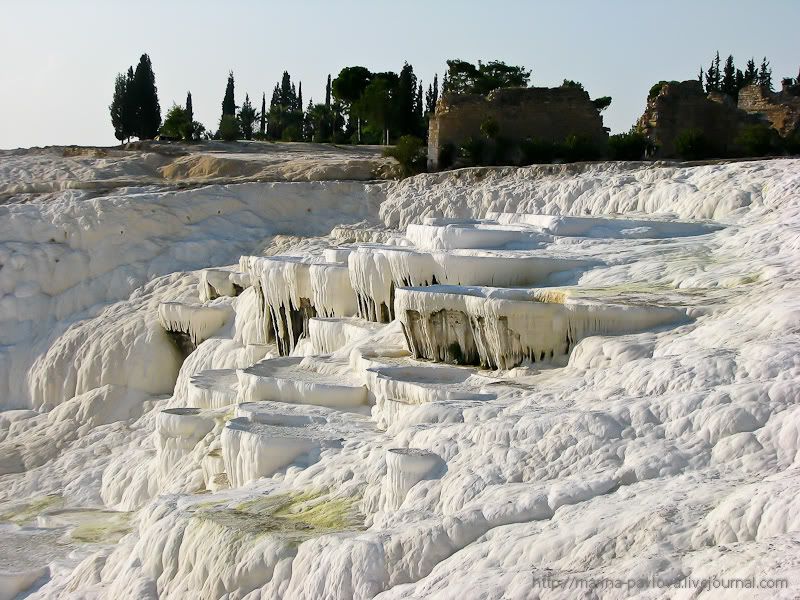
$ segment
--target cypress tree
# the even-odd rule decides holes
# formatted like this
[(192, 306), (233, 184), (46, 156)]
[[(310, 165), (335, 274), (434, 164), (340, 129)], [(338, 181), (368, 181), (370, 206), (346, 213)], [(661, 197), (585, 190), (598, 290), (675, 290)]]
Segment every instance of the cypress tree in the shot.
[(122, 116), (124, 137), (128, 140), (135, 134), (136, 124), (136, 103), (135, 92), (133, 83), (134, 79), (134, 71), (132, 66), (129, 66), (126, 76), (126, 92), (123, 103), (123, 118)]
[(719, 52), (717, 51), (716, 55), (706, 73), (706, 92), (720, 91), (720, 82), (721, 82), (719, 66), (720, 62)]
[(738, 93), (745, 85), (745, 75), (740, 69), (736, 69), (735, 81), (736, 83), (736, 92), (738, 98)]
[(328, 74), (326, 86), (326, 90), (325, 103), (326, 108), (330, 108), (331, 102), (331, 76), (332, 75)]
[(262, 101), (260, 117), (260, 127), (259, 131), (262, 136), (266, 134), (266, 108), (265, 93), (262, 93)]
[(150, 59), (147, 54), (142, 54), (133, 76), (133, 85), (136, 113), (136, 129), (134, 133), (141, 139), (153, 139), (157, 134), (161, 124), (160, 108), (155, 81), (155, 77)]
[(726, 60), (723, 71), (723, 74), (720, 87), (722, 92), (730, 96), (735, 98), (738, 91), (736, 85), (736, 72), (732, 55), (729, 55)]
[(756, 82), (758, 73), (753, 57), (748, 61), (744, 75), (745, 79), (745, 86)]
[(256, 113), (249, 99), (249, 95), (247, 94), (239, 112), (239, 120), (242, 134), (246, 140), (251, 140), (253, 135), (253, 127), (256, 117)]
[(234, 76), (233, 71), (230, 71), (228, 77), (225, 94), (222, 103), (222, 115), (228, 115), (235, 116), (236, 108), (234, 93), (235, 93), (234, 86)]
[(189, 141), (194, 140), (195, 132), (192, 97), (190, 90), (187, 94), (185, 110), (187, 122), (186, 129), (183, 136), (185, 140)]
[(417, 90), (417, 79), (413, 71), (413, 67), (406, 62), (400, 72), (397, 84), (397, 91), (395, 111), (397, 116), (396, 121), (397, 136), (416, 133), (417, 129), (415, 121), (415, 102)]
[(772, 72), (769, 68), (769, 61), (764, 57), (760, 66), (759, 71), (757, 77), (757, 81), (760, 86), (765, 89), (771, 91), (773, 90), (772, 83)]
[(302, 91), (302, 82), (299, 83), (297, 98), (297, 110), (301, 112), (301, 114), (303, 110)]
[(439, 89), (438, 88), (438, 74), (434, 76), (433, 83), (429, 85), (428, 89), (426, 93), (425, 104), (425, 113), (431, 113), (435, 112), (436, 104), (438, 100)]
[(294, 101), (296, 98), (296, 94), (293, 89), (288, 71), (283, 71), (280, 87), (280, 103), (284, 108), (293, 109), (294, 107)]
[(192, 122), (194, 121), (193, 111), (192, 96), (190, 90), (187, 94), (185, 110), (189, 121)]
[(115, 83), (114, 92), (111, 105), (109, 107), (115, 138), (122, 142), (126, 137), (125, 110), (126, 96), (128, 92), (127, 87), (127, 78), (125, 74), (121, 73), (116, 76)]

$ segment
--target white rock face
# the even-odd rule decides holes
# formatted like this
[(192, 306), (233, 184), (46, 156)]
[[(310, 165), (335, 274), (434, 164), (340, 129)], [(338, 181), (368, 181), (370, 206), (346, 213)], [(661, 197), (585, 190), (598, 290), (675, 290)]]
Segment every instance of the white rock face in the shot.
[[(36, 598), (257, 598), (349, 600), (353, 598), (574, 598), (599, 581), (657, 580), (662, 586), (593, 589), (600, 598), (696, 598), (692, 580), (786, 579), (786, 587), (725, 588), (724, 598), (793, 598), (800, 586), (796, 496), (800, 487), (800, 301), (796, 292), (800, 258), (800, 160), (783, 159), (690, 167), (604, 163), (428, 174), (389, 184), (326, 182), (208, 186), (179, 191), (118, 187), (109, 193), (74, 190), (11, 198), (0, 207), (0, 595)], [(185, 358), (166, 330), (183, 334), (192, 343)], [(40, 153), (29, 171), (42, 172)], [(543, 581), (585, 586), (578, 591)], [(15, 156), (14, 174), (26, 164)]]
[(397, 317), (403, 324), (413, 353), (418, 358), (456, 364), (478, 364), (491, 368), (511, 369), (524, 361), (535, 363), (566, 357), (578, 342), (587, 336), (632, 333), (686, 320), (686, 312), (666, 306), (642, 306), (602, 303), (595, 300), (574, 300), (558, 290), (526, 289), (505, 289), (435, 285), (421, 288), (401, 288), (396, 291), (395, 308)]

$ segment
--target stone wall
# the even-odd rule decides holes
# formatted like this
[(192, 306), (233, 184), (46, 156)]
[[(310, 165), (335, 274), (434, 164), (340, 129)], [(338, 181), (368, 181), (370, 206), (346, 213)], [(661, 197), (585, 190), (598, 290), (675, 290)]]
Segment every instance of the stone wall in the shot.
[(729, 97), (720, 93), (705, 94), (701, 83), (697, 79), (676, 83), (666, 83), (655, 97), (648, 99), (646, 110), (638, 122), (637, 127), (657, 145), (656, 156), (667, 158), (676, 156), (675, 142), (678, 135), (686, 129), (695, 129), (702, 131), (707, 141), (721, 156), (738, 152), (736, 140), (743, 127), (760, 121), (758, 116), (750, 115), (737, 107)]
[(781, 92), (775, 93), (756, 85), (750, 85), (739, 91), (738, 107), (748, 113), (762, 115), (781, 136), (788, 136), (800, 130), (800, 86), (784, 86)]
[(447, 144), (456, 148), (469, 138), (481, 136), (480, 126), (490, 117), (498, 123), (498, 137), (504, 138), (513, 143), (528, 138), (536, 138), (559, 143), (572, 134), (585, 136), (602, 145), (609, 137), (603, 126), (602, 118), (586, 92), (580, 89), (559, 87), (555, 88), (511, 88), (495, 90), (487, 96), (477, 95), (444, 95), (439, 102), (429, 124), (428, 165), (432, 169), (438, 168), (440, 152)]

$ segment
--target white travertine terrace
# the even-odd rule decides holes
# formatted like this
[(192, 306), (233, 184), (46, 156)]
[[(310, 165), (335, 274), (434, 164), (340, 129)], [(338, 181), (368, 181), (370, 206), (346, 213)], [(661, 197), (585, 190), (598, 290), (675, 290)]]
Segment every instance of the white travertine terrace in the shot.
[(186, 304), (178, 302), (162, 302), (158, 308), (158, 316), (163, 327), (169, 333), (185, 335), (195, 347), (216, 333), (228, 320), (232, 316), (228, 306), (211, 306), (199, 304)]
[(190, 378), (187, 390), (187, 406), (194, 408), (221, 408), (236, 403), (239, 387), (235, 369), (212, 369), (197, 373)]
[(358, 298), (359, 316), (372, 321), (387, 322), (394, 318), (394, 288), (404, 286), (424, 286), (440, 284), (463, 285), (483, 285), (503, 287), (542, 284), (555, 273), (587, 268), (592, 263), (583, 260), (541, 255), (529, 252), (466, 249), (443, 251), (426, 251), (408, 247), (376, 245), (363, 245), (349, 255), (349, 268), (352, 285)]
[(318, 371), (310, 360), (299, 357), (283, 357), (265, 360), (245, 369), (240, 369), (236, 372), (239, 383), (240, 402), (278, 401), (296, 404), (308, 404), (340, 408), (356, 408), (367, 403), (367, 390), (357, 379), (346, 374), (327, 373)]
[(207, 302), (215, 299), (221, 296), (233, 296), (237, 295), (237, 282), (241, 281), (243, 274), (221, 269), (204, 269), (200, 271), (200, 280), (198, 286), (198, 292), (201, 302)]
[(387, 472), (384, 493), (384, 510), (396, 510), (401, 506), (409, 490), (416, 484), (431, 473), (442, 464), (440, 457), (433, 453), (425, 450), (406, 448), (389, 448), (386, 453)]
[(691, 236), (707, 234), (720, 229), (720, 226), (712, 223), (684, 222), (669, 220), (639, 219), (630, 219), (622, 217), (607, 218), (541, 214), (488, 212), (487, 219), (508, 225), (530, 225), (544, 233), (554, 236), (572, 237), (627, 238), (641, 239)]
[[(572, 598), (575, 590), (543, 589), (540, 578), (654, 579), (671, 585), (701, 578), (787, 577), (789, 589), (727, 589), (725, 598), (790, 598), (800, 586), (797, 512), (800, 405), (797, 274), (800, 269), (800, 159), (778, 159), (701, 166), (605, 163), (426, 174), (391, 183), (313, 182), (280, 185), (255, 183), (172, 189), (67, 190), (9, 198), (0, 211), (0, 597), (136, 599), (229, 598), (253, 599)], [(695, 589), (641, 590), (637, 597), (689, 597)], [(14, 155), (12, 162), (34, 172), (46, 163)], [(629, 597), (629, 591), (602, 590), (599, 597)], [(0, 184), (12, 171), (0, 160)]]
[(580, 340), (593, 335), (616, 335), (635, 332), (686, 321), (686, 312), (672, 307), (611, 304), (587, 298), (575, 299), (560, 291), (551, 292), (545, 289), (507, 289), (448, 286), (429, 286), (417, 288), (398, 288), (395, 293), (395, 309), (397, 317), (403, 324), (411, 348), (416, 357), (455, 364), (482, 365), (489, 368), (511, 369), (525, 361), (533, 363), (565, 358)]
[(468, 249), (499, 248), (509, 246), (528, 248), (538, 248), (553, 240), (552, 236), (544, 234), (533, 228), (515, 225), (506, 225), (489, 222), (454, 222), (456, 223), (416, 224), (409, 224), (406, 229), (406, 236), (417, 248), (434, 250), (439, 249)]

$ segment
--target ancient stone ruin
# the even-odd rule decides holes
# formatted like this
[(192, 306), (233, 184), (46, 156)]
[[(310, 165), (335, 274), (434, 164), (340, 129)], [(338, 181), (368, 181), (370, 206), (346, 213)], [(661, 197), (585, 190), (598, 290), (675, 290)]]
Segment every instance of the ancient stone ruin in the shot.
[(485, 96), (477, 94), (456, 95), (446, 94), (441, 98), (429, 122), (428, 164), (431, 169), (439, 168), (442, 150), (449, 147), (456, 148), (470, 138), (482, 136), (481, 125), (492, 118), (498, 125), (497, 135), (513, 143), (529, 138), (561, 143), (570, 135), (584, 136), (601, 146), (608, 137), (601, 115), (586, 92), (580, 89), (567, 87), (551, 88), (514, 88), (498, 89)]
[(721, 153), (730, 153), (735, 150), (737, 138), (745, 125), (760, 123), (759, 117), (749, 114), (738, 108), (731, 98), (721, 93), (706, 94), (701, 83), (695, 79), (690, 81), (664, 83), (659, 93), (648, 99), (646, 110), (638, 122), (637, 127), (651, 139), (657, 147), (656, 156), (667, 158), (677, 156), (675, 140), (683, 131), (692, 129), (701, 130), (709, 144)]
[(777, 94), (754, 84), (743, 88), (739, 94), (738, 104), (728, 95), (718, 92), (706, 93), (698, 80), (689, 81), (665, 83), (657, 94), (648, 99), (646, 110), (637, 123), (637, 128), (648, 136), (657, 146), (655, 157), (666, 158), (677, 157), (676, 138), (685, 130), (693, 129), (701, 131), (709, 145), (721, 156), (741, 154), (747, 150), (739, 147), (737, 141), (743, 129), (749, 126), (761, 124), (771, 126), (782, 136), (787, 136), (797, 131), (800, 124), (800, 91), (794, 86), (787, 86)]
[(755, 84), (745, 87), (739, 92), (738, 103), (739, 108), (749, 113), (763, 115), (780, 135), (786, 137), (800, 130), (800, 85), (792, 85), (791, 81), (785, 81), (781, 91), (776, 93)]

